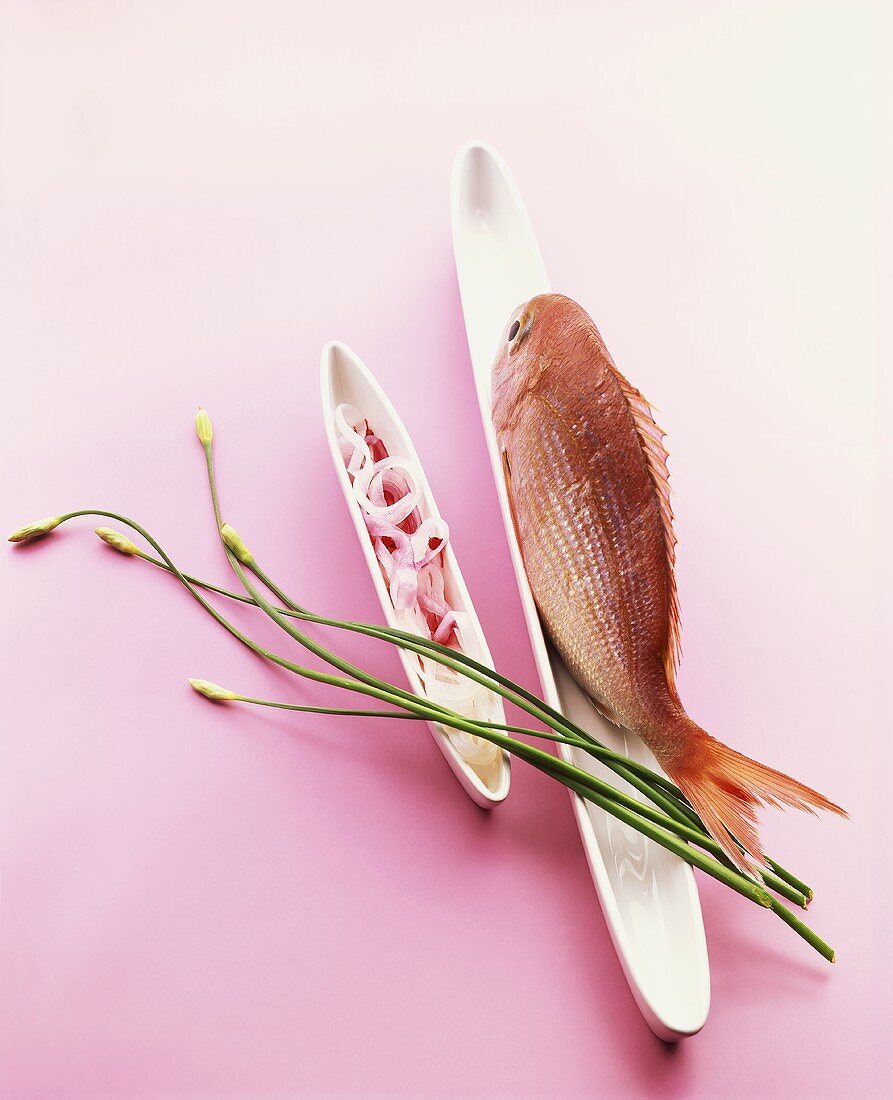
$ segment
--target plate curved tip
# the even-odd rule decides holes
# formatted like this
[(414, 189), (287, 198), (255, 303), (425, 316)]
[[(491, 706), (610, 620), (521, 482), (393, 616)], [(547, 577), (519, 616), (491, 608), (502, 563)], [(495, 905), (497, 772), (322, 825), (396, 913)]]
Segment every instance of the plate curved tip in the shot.
[(495, 774), (483, 775), (457, 750), (442, 727), (438, 726), (436, 740), (456, 777), (470, 798), (476, 805), (485, 810), (494, 809), (507, 800), (511, 789), (511, 756), (504, 750), (500, 750), (496, 763)]
[(478, 140), (471, 140), (462, 145), (457, 152), (453, 161), (452, 182), (453, 195), (457, 200), (461, 192), (471, 187), (474, 181), (484, 175), (487, 166), (494, 167), (503, 175), (508, 170), (506, 161), (494, 147), (486, 142)]
[(472, 153), (480, 153), (498, 160), (503, 159), (494, 146), (485, 141), (477, 139), (473, 139), (464, 143), (458, 150), (454, 159), (454, 164), (459, 165)]
[(371, 378), (370, 372), (358, 355), (344, 342), (337, 340), (331, 340), (324, 345), (321, 352), (320, 365), (320, 376), (323, 392), (332, 387), (339, 371), (346, 369)]
[(454, 165), (460, 164), (471, 150), (480, 149), (491, 151), (491, 146), (482, 140), (472, 139), (463, 143), (456, 152), (454, 159)]
[(332, 368), (339, 357), (343, 356), (349, 359), (356, 359), (356, 355), (352, 351), (344, 342), (337, 340), (331, 340), (325, 343), (321, 351), (321, 364), (325, 367)]
[(341, 346), (340, 342), (332, 340), (325, 343), (321, 349), (320, 360), (321, 377), (324, 379), (329, 375), (333, 367), (335, 357)]

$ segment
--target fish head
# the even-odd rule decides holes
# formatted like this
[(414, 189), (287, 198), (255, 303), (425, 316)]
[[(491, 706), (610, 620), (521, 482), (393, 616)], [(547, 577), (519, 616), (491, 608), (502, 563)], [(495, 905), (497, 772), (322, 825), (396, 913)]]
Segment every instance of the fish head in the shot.
[(535, 296), (516, 308), (509, 317), (498, 345), (491, 375), (491, 399), (494, 424), (498, 434), (506, 427), (520, 399), (535, 386), (550, 363), (584, 341), (592, 329), (593, 323), (582, 307), (564, 295), (549, 293)]

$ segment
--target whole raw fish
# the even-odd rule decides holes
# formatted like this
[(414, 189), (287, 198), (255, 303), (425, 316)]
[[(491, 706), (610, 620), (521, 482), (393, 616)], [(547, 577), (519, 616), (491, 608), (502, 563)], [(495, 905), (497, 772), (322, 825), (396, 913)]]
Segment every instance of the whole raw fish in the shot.
[(551, 293), (529, 300), (510, 316), (492, 373), (492, 409), (515, 526), (531, 588), (544, 624), (568, 669), (607, 718), (639, 735), (694, 807), (712, 836), (739, 867), (753, 869), (733, 837), (759, 862), (764, 862), (754, 814), (759, 803), (845, 812), (821, 795), (789, 777), (741, 755), (706, 733), (685, 712), (674, 684), (681, 642), (674, 571), (675, 543), (664, 437), (646, 400), (618, 371), (592, 319), (571, 298)]

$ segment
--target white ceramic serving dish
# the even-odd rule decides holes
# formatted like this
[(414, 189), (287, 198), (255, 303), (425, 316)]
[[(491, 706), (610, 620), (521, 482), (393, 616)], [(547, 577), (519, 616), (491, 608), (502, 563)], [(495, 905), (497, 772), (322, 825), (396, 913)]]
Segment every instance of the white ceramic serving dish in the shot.
[[(342, 403), (351, 404), (365, 417), (392, 456), (402, 456), (413, 460), (421, 474), (419, 509), (423, 518), (440, 515), (413, 443), (397, 413), (376, 379), (355, 353), (343, 343), (330, 342), (323, 348), (321, 360), (321, 386), (325, 428), (337, 474), (387, 623), (393, 627), (400, 627), (360, 508), (353, 495), (350, 479), (341, 454), (334, 419), (334, 410)], [(493, 807), (505, 799), (510, 789), (510, 756), (500, 748), (494, 762), (483, 765), (469, 762), (457, 750), (445, 729), (437, 723), (427, 723), (437, 744), (465, 791), (476, 804), (484, 808)], [(442, 553), (446, 597), (454, 609), (468, 614), (470, 629), (478, 640), (480, 660), (492, 667), (492, 659), (451, 544)], [(413, 692), (423, 699), (425, 695), (419, 675), (417, 657), (401, 649), (400, 656)], [(505, 723), (505, 716), (501, 698), (491, 693), (489, 699), (492, 710), (486, 720)]]
[[(473, 141), (457, 153), (452, 176), (452, 229), (457, 270), (472, 362), (488, 447), (519, 590), (544, 696), (550, 704), (608, 746), (656, 769), (653, 756), (638, 738), (608, 723), (600, 716), (544, 636), (511, 521), (500, 456), (491, 418), (490, 379), (497, 345), (512, 310), (530, 298), (551, 289), (537, 242), (517, 185), (501, 155), (487, 145)], [(651, 1029), (664, 1040), (676, 1040), (695, 1034), (705, 1024), (710, 1002), (709, 966), (699, 898), (691, 868), (677, 857), (572, 793), (573, 804), (586, 855), (613, 941), (635, 999)], [(583, 751), (560, 746), (562, 756), (636, 795), (635, 791)]]

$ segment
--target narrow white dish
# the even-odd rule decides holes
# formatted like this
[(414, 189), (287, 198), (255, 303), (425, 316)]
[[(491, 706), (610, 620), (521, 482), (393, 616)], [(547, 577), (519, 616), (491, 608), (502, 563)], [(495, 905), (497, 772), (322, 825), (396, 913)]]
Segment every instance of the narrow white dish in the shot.
[[(399, 455), (412, 460), (420, 472), (420, 489), (419, 509), (423, 517), (440, 515), (413, 443), (397, 413), (376, 379), (356, 354), (343, 343), (333, 341), (324, 346), (321, 358), (321, 385), (324, 422), (334, 465), (388, 626), (400, 627), (360, 508), (356, 501), (340, 449), (334, 418), (335, 409), (343, 402), (353, 406), (366, 418), (391, 455)], [(437, 744), (466, 793), (481, 808), (490, 808), (505, 800), (510, 788), (510, 756), (500, 748), (494, 761), (486, 764), (471, 763), (457, 750), (445, 729), (437, 723), (427, 723)], [(451, 544), (443, 550), (443, 568), (446, 597), (453, 609), (468, 614), (470, 629), (477, 639), (481, 661), (492, 667), (492, 659)], [(400, 656), (412, 690), (420, 699), (425, 697), (417, 659), (414, 654), (400, 649)], [(492, 710), (486, 720), (505, 723), (505, 716), (501, 698), (491, 693), (488, 698)]]
[[(453, 244), (470, 352), (487, 443), (515, 573), (544, 696), (549, 703), (609, 747), (656, 769), (654, 757), (638, 738), (604, 721), (572, 677), (544, 635), (512, 524), (496, 436), (491, 421), (491, 370), (503, 329), (512, 311), (526, 300), (551, 289), (540, 251), (517, 184), (503, 158), (488, 145), (472, 141), (459, 150), (453, 166), (451, 199)], [(634, 997), (649, 1026), (661, 1038), (670, 1042), (693, 1035), (704, 1026), (710, 1006), (709, 966), (700, 905), (693, 873), (685, 862), (571, 792), (574, 810), (587, 858), (610, 933)], [(559, 745), (563, 757), (635, 795), (635, 791), (583, 751)]]

